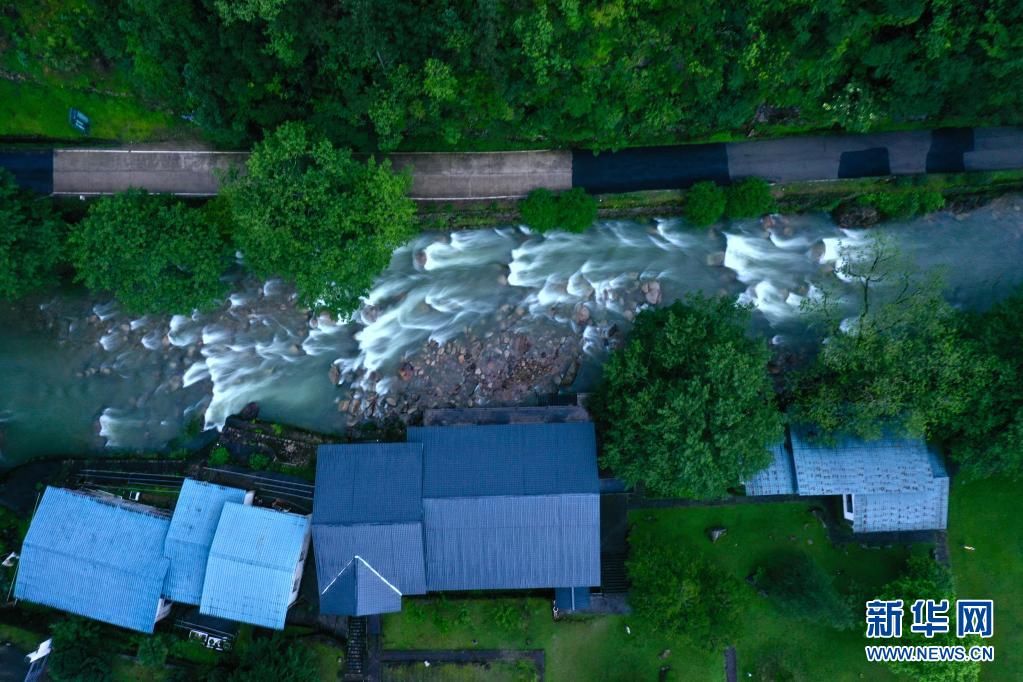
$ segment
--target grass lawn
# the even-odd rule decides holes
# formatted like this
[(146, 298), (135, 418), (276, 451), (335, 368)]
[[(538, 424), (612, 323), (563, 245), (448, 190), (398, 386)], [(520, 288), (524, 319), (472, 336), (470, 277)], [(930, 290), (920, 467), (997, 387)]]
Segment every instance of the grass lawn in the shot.
[[(823, 528), (809, 512), (811, 503), (791, 503), (633, 511), (629, 519), (635, 526), (652, 526), (651, 530), (667, 544), (683, 551), (699, 551), (741, 580), (750, 575), (771, 551), (783, 547), (799, 547), (812, 556), (835, 580), (836, 588), (860, 601), (875, 596), (880, 587), (897, 576), (910, 552), (910, 548), (865, 549), (853, 543), (835, 547), (830, 543)], [(772, 664), (786, 669), (794, 680), (883, 680), (896, 679), (884, 666), (865, 662), (863, 629), (840, 631), (802, 621), (781, 613), (770, 602), (752, 593), (741, 618), (743, 625), (736, 645), (741, 680), (770, 679), (761, 668)], [(727, 528), (727, 534), (713, 545), (707, 540), (705, 530), (716, 525)], [(927, 546), (912, 550), (926, 552)]]
[[(653, 680), (662, 666), (670, 665), (669, 680), (723, 680), (723, 652), (707, 651), (676, 637), (657, 632), (633, 616), (603, 616), (552, 622), (549, 601), (539, 598), (520, 598), (406, 599), (403, 613), (385, 616), (383, 623), (384, 647), (394, 649), (451, 648), (545, 648), (549, 680)], [(741, 579), (750, 574), (765, 555), (776, 548), (797, 545), (806, 550), (833, 576), (839, 589), (865, 598), (897, 575), (910, 552), (909, 548), (865, 549), (857, 545), (832, 546), (806, 503), (773, 504), (635, 511), (629, 520), (656, 533), (669, 547), (702, 552)], [(864, 661), (862, 629), (841, 632), (822, 628), (778, 613), (769, 603), (753, 594), (742, 618), (745, 626), (737, 644), (741, 679), (759, 679), (760, 664), (772, 660), (783, 663), (796, 680), (895, 680), (885, 668)], [(729, 531), (717, 544), (711, 544), (704, 534), (706, 527), (725, 526)]]
[[(994, 681), (1018, 679), (1023, 671), (1023, 523), (1019, 515), (1019, 482), (999, 478), (966, 483), (955, 482), (950, 492), (949, 539), (951, 565), (957, 580), (958, 596), (964, 598), (994, 599), (994, 637), (985, 643), (995, 646), (995, 662), (982, 664), (981, 679)], [(975, 547), (973, 551), (964, 549), (964, 545)]]
[(535, 668), (530, 662), (511, 663), (507, 662), (495, 662), (485, 665), (433, 664), (428, 667), (422, 663), (406, 664), (388, 664), (385, 669), (384, 679), (390, 682), (532, 682), (536, 679)]
[(196, 129), (186, 127), (169, 114), (150, 110), (133, 98), (94, 93), (47, 83), (14, 82), (0, 79), (0, 136), (57, 138), (61, 140), (80, 136), (67, 123), (68, 108), (74, 107), (84, 111), (92, 121), (91, 134), (93, 138), (133, 142), (181, 137), (185, 134), (197, 135)]

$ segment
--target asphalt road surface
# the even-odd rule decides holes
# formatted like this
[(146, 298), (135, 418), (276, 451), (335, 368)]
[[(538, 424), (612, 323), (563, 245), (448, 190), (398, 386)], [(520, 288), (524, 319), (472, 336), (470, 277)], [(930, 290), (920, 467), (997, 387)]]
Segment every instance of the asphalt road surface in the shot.
[[(727, 143), (636, 148), (594, 155), (591, 151), (538, 151), (470, 153), (397, 153), (390, 156), (395, 168), (409, 168), (413, 177), (412, 197), (421, 200), (454, 201), (521, 197), (538, 186), (556, 190), (581, 187), (592, 193), (683, 188), (703, 179), (723, 183), (750, 176), (759, 176), (773, 182), (823, 180), (891, 175), (990, 170), (1023, 169), (1023, 128), (964, 128), (857, 135), (826, 135)], [(226, 172), (243, 164), (247, 153), (148, 149), (59, 149), (51, 151), (0, 151), (0, 166), (10, 169), (22, 185), (37, 192), (73, 195), (107, 194), (133, 187), (188, 196), (215, 195)]]

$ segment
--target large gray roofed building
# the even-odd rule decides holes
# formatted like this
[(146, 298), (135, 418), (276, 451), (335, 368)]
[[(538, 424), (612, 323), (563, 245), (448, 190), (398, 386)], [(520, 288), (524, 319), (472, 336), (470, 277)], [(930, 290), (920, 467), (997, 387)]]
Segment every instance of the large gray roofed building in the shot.
[(364, 615), (400, 609), (400, 596), (442, 590), (513, 589), (596, 586), (600, 583), (600, 522), (595, 440), (592, 423), (562, 423), (409, 428), (407, 444), (322, 445), (318, 452), (313, 531), (322, 613), (345, 615)]
[(795, 494), (802, 495), (842, 495), (844, 517), (852, 522), (854, 533), (946, 529), (949, 479), (940, 457), (921, 440), (888, 436), (874, 442), (845, 437), (832, 445), (811, 441), (805, 433), (793, 429), (791, 436), (791, 449), (781, 444), (772, 449), (774, 457), (770, 465), (750, 478), (746, 483), (747, 493), (753, 495)]

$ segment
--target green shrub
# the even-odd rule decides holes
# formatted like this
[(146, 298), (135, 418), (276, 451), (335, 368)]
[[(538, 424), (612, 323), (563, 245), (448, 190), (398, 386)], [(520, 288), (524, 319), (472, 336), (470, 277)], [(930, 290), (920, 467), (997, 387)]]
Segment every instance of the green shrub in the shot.
[(884, 219), (907, 219), (920, 214), (930, 213), (942, 209), (945, 204), (945, 199), (939, 190), (916, 187), (910, 187), (903, 189), (901, 184), (892, 189), (869, 193), (860, 197), (859, 203), (875, 207)]
[(558, 225), (561, 229), (571, 232), (577, 233), (585, 231), (595, 222), (597, 215), (597, 205), (596, 200), (581, 188), (574, 188), (557, 196), (557, 207)]
[(731, 218), (739, 218), (758, 217), (776, 210), (776, 203), (771, 193), (770, 186), (763, 178), (750, 177), (730, 186), (726, 191), (726, 213)]
[(694, 184), (686, 193), (684, 209), (687, 220), (694, 225), (702, 227), (716, 222), (721, 219), (724, 214), (726, 206), (726, 191), (710, 180)]
[(929, 213), (941, 210), (945, 205), (945, 199), (939, 190), (933, 190), (921, 189), (919, 195), (920, 213)]
[(557, 199), (551, 191), (543, 188), (539, 188), (532, 191), (518, 203), (522, 221), (532, 229), (542, 233), (553, 229), (557, 226), (559, 218), (558, 204)]
[(220, 445), (213, 450), (209, 458), (209, 464), (212, 466), (221, 466), (227, 463), (230, 459), (230, 453), (224, 446)]
[(269, 466), (271, 462), (271, 458), (266, 455), (257, 453), (252, 455), (249, 459), (249, 465), (251, 469), (258, 470), (266, 470)]
[(137, 660), (140, 665), (146, 668), (153, 669), (159, 669), (164, 667), (169, 651), (169, 646), (165, 636), (159, 634), (155, 634), (150, 636), (144, 636), (140, 638), (137, 654)]

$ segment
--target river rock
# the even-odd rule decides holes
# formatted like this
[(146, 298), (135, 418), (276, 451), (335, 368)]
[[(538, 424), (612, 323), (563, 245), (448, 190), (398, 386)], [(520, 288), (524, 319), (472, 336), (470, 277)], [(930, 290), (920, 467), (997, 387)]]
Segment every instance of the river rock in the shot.
[(399, 377), (404, 381), (409, 381), (413, 377), (415, 373), (415, 369), (411, 363), (407, 362), (403, 362), (399, 369)]
[(707, 267), (720, 267), (724, 265), (726, 254), (724, 251), (717, 251), (707, 255), (706, 260)]
[(584, 324), (588, 323), (591, 318), (591, 312), (589, 308), (584, 305), (580, 305), (577, 309), (575, 313), (575, 319), (578, 324)]
[(877, 224), (880, 220), (880, 215), (878, 211), (875, 207), (867, 205), (863, 205), (853, 202), (842, 202), (832, 213), (832, 217), (835, 223), (840, 227), (844, 228), (867, 227)]
[(339, 366), (335, 364), (332, 364), (328, 373), (329, 378), (332, 384), (340, 384), (340, 374), (341, 374)]
[(660, 302), (662, 297), (661, 286), (657, 280), (653, 280), (644, 284), (642, 289), (644, 293), (646, 301), (651, 305), (656, 305)]

